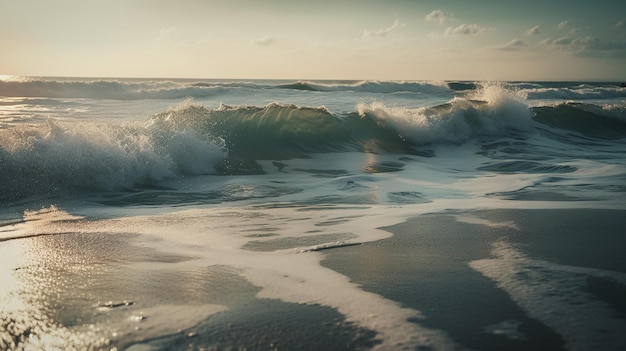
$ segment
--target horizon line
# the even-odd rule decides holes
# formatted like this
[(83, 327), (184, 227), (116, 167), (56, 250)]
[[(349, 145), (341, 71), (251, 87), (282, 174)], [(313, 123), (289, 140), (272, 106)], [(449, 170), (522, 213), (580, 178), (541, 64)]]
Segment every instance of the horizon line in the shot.
[(83, 79), (136, 80), (208, 80), (215, 81), (219, 80), (228, 81), (294, 81), (298, 82), (303, 81), (324, 81), (375, 82), (542, 82), (546, 83), (557, 82), (580, 82), (603, 83), (624, 83), (626, 80), (616, 80), (596, 78), (564, 79), (530, 79), (526, 80), (516, 79), (370, 79), (366, 78), (362, 79), (346, 78), (218, 78), (196, 77), (169, 77), (147, 76), (110, 76), (96, 75), (92, 76), (54, 75), (28, 75), (0, 74), (0, 81), (6, 81), (11, 78), (34, 78), (57, 79)]

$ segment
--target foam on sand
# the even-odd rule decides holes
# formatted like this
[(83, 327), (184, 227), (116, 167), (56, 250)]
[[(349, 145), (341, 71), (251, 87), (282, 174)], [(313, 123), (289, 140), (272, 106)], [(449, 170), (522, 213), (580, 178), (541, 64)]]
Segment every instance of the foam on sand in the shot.
[(586, 288), (590, 277), (604, 278), (626, 286), (626, 274), (617, 272), (581, 267), (561, 265), (547, 261), (529, 258), (509, 242), (500, 241), (493, 244), (493, 258), (483, 259), (470, 262), (469, 266), (496, 282), (498, 286), (506, 291), (516, 303), (520, 306), (532, 317), (542, 322), (560, 334), (565, 339), (567, 350), (613, 349), (616, 345), (625, 345), (626, 337), (623, 332), (626, 328), (626, 320), (616, 317), (613, 310), (604, 302), (596, 299)]

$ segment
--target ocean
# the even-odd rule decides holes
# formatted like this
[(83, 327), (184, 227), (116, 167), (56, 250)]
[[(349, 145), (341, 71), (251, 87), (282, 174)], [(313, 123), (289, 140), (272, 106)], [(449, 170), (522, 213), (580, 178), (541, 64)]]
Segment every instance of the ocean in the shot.
[(0, 349), (15, 350), (442, 350), (623, 350), (626, 344), (626, 87), (608, 82), (329, 81), (4, 77), (0, 82)]

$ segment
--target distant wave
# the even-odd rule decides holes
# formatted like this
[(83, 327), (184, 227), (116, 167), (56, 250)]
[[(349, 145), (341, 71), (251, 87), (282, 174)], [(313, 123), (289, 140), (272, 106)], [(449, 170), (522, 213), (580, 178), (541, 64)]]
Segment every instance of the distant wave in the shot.
[[(279, 89), (321, 92), (351, 92), (381, 94), (408, 93), (414, 94), (449, 95), (453, 93), (470, 93), (480, 89), (482, 83), (457, 81), (440, 82), (434, 81), (339, 81), (335, 82), (321, 81), (299, 81), (291, 82), (269, 81), (222, 81), (115, 79), (87, 79), (23, 77), (19, 79), (0, 80), (0, 96), (11, 97), (78, 98), (113, 99), (120, 100), (200, 98), (219, 96), (237, 90)], [(528, 99), (566, 100), (613, 99), (626, 98), (626, 88), (616, 85), (595, 83), (597, 84), (569, 83), (508, 83), (504, 85), (509, 89), (523, 92)]]
[(199, 98), (218, 95), (229, 89), (233, 89), (250, 87), (255, 85), (251, 83), (211, 83), (176, 81), (145, 81), (123, 80), (87, 80), (83, 79), (77, 80), (65, 79), (59, 80), (30, 78), (20, 80), (0, 81), (0, 96), (13, 97), (36, 97), (59, 98), (89, 98), (127, 100), (150, 99), (176, 99), (192, 97)]
[(197, 98), (216, 96), (235, 89), (288, 89), (327, 92), (349, 91), (377, 93), (391, 93), (404, 92), (432, 94), (451, 92), (446, 82), (402, 82), (380, 81), (341, 82), (335, 83), (302, 81), (290, 83), (282, 83), (270, 81), (257, 81), (253, 82), (239, 81), (229, 81), (225, 82), (215, 81), (153, 80), (77, 79), (26, 78), (4, 81), (0, 80), (0, 96), (13, 97), (79, 98), (115, 99), (120, 100)]
[(507, 83), (507, 89), (515, 90), (525, 93), (528, 99), (541, 100), (606, 100), (626, 98), (626, 87), (613, 83), (587, 83), (565, 82), (543, 82), (539, 83), (525, 82), (519, 82), (515, 83)]
[(575, 100), (587, 100), (596, 99), (601, 100), (605, 99), (626, 98), (626, 88), (620, 87), (598, 87), (584, 86), (574, 87), (576, 88), (542, 88), (526, 89), (527, 98), (534, 99)]
[(305, 81), (278, 85), (277, 88), (324, 92), (351, 91), (371, 93), (397, 93), (401, 92), (424, 93), (432, 94), (441, 93), (449, 93), (451, 90), (447, 83), (443, 82), (406, 82), (384, 81), (364, 81), (345, 83), (346, 82), (334, 83), (324, 83)]

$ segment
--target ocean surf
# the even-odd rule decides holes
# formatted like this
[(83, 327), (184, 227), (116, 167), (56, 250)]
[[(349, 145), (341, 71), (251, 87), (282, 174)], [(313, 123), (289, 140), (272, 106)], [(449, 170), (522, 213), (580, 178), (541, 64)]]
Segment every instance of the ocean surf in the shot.
[(0, 82), (0, 349), (76, 349), (159, 350), (182, 349), (484, 349), (624, 349), (626, 261), (622, 256), (626, 216), (626, 89), (614, 83), (546, 82), (253, 81), (15, 77)]

